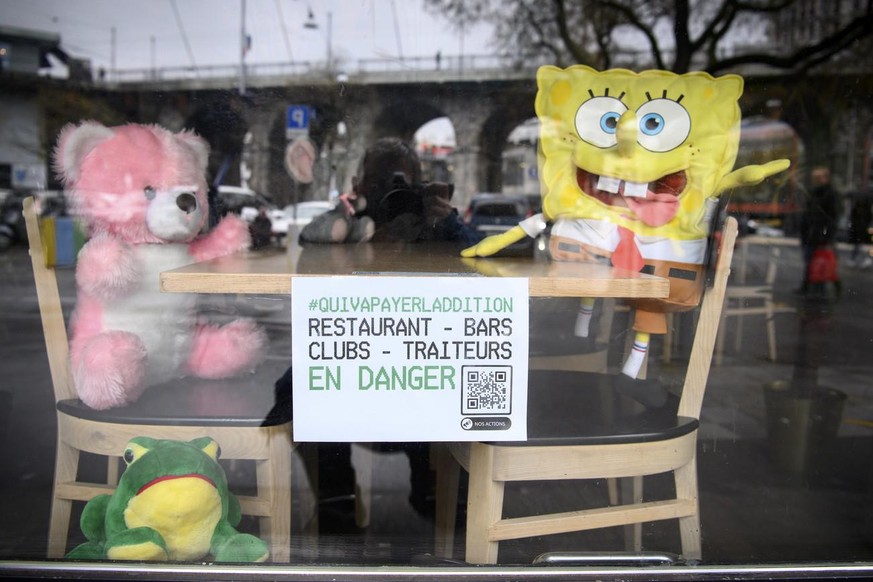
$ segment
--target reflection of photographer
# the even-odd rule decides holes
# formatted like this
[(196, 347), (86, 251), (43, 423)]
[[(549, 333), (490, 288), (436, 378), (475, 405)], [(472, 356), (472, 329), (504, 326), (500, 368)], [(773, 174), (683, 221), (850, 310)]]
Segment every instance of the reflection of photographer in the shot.
[[(457, 211), (451, 205), (453, 185), (441, 183), (422, 184), (420, 160), (414, 150), (407, 144), (396, 138), (384, 138), (376, 141), (365, 152), (358, 177), (352, 179), (353, 192), (341, 195), (336, 208), (315, 218), (301, 230), (300, 240), (305, 243), (347, 243), (371, 240), (376, 241), (456, 241), (465, 247), (477, 243), (482, 237), (460, 221)], [(319, 486), (323, 498), (348, 496), (355, 492), (349, 445), (345, 443), (319, 445)], [(410, 501), (415, 509), (423, 512), (432, 510), (428, 504), (431, 477), (427, 446), (420, 443), (386, 444), (375, 443), (374, 450), (403, 451), (409, 456), (411, 475)], [(276, 384), (277, 393), (291, 393), (290, 370)], [(366, 251), (375, 252), (379, 247), (364, 247)], [(305, 262), (306, 252), (305, 248), (301, 255), (301, 264)]]
[(367, 150), (363, 158), (359, 177), (353, 178), (353, 193), (342, 195), (336, 209), (317, 218), (303, 229), (300, 236), (302, 242), (356, 242), (369, 240), (380, 241), (458, 241), (464, 244), (475, 244), (481, 237), (461, 222), (456, 211), (451, 205), (452, 185), (441, 183), (422, 184), (420, 160), (412, 147), (397, 138), (382, 138), (373, 143)]
[(408, 183), (404, 172), (395, 172), (389, 182), (381, 191), (387, 193), (380, 197), (378, 204), (374, 206), (368, 205), (372, 209), (370, 213), (377, 227), (375, 232), (385, 238), (401, 240), (450, 240), (445, 234), (437, 231), (448, 226), (444, 222), (451, 217), (454, 211), (450, 203), (454, 188), (452, 184), (438, 183)]

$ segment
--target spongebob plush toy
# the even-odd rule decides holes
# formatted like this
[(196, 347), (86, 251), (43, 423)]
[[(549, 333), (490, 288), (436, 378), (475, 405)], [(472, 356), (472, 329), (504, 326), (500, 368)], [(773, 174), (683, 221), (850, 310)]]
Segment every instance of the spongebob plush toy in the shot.
[[(552, 222), (550, 249), (554, 260), (603, 262), (611, 266), (670, 278), (670, 291), (667, 299), (634, 300), (636, 341), (619, 377), (630, 394), (640, 394), (641, 381), (636, 379), (648, 348), (650, 334), (666, 333), (666, 313), (690, 309), (698, 304), (704, 284), (704, 268), (709, 234), (719, 195), (732, 188), (754, 184), (789, 167), (788, 159), (733, 170), (739, 142), (740, 111), (738, 102), (743, 90), (743, 79), (733, 74), (715, 78), (704, 72), (677, 74), (656, 69), (639, 73), (621, 69), (599, 72), (583, 65), (563, 69), (544, 65), (537, 73), (538, 90), (535, 106), (541, 125), (539, 160), (544, 213), (528, 219), (507, 232), (490, 237), (461, 252), (465, 257), (488, 256), (523, 238), (540, 234)], [(576, 324), (576, 335), (587, 336), (594, 300), (583, 298)], [(637, 399), (654, 406), (662, 403), (668, 393), (662, 389)]]

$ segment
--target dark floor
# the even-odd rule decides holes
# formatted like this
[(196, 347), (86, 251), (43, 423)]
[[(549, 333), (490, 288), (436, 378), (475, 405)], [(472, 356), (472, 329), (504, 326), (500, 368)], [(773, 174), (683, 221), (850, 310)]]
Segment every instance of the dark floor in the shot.
[[(729, 336), (723, 364), (712, 369), (702, 417), (699, 446), (699, 472), (704, 564), (846, 562), (873, 561), (873, 465), (873, 284), (873, 272), (842, 268), (844, 292), (823, 321), (805, 327), (795, 312), (777, 315), (779, 356), (776, 362), (767, 361), (762, 321), (747, 320), (739, 352)], [(36, 302), (25, 249), (17, 248), (0, 256), (0, 462), (0, 560), (38, 560), (44, 557), (54, 455), (55, 416)], [(350, 479), (334, 450), (325, 448), (322, 461), (321, 530), (317, 540), (303, 533), (302, 502), (294, 506), (293, 562), (305, 564), (425, 564), (433, 542), (433, 523), (427, 502), (416, 510), (410, 503), (410, 463), (404, 451), (365, 453), (375, 455), (377, 488), (370, 527), (360, 530), (354, 526)], [(774, 450), (767, 435), (763, 388), (767, 382), (794, 378), (799, 370), (816, 375), (820, 382), (847, 393), (837, 439), (823, 443), (799, 473), (785, 470), (785, 447)], [(271, 336), (270, 354), (256, 375), (269, 387), (287, 365), (290, 343), (288, 298), (215, 296), (207, 298), (205, 307), (216, 313), (241, 312), (259, 317)], [(617, 551), (623, 548), (623, 530), (615, 528), (596, 532), (543, 537), (502, 543), (499, 561), (504, 564), (530, 564), (540, 553), (564, 551)], [(507, 493), (507, 515), (600, 500), (606, 496), (604, 483), (532, 483), (511, 487)], [(688, 315), (675, 321), (679, 334), (675, 359), (664, 365), (659, 344), (653, 345), (651, 372), (668, 377), (681, 373), (688, 350)], [(679, 553), (678, 530), (673, 522), (648, 525), (643, 529), (643, 549)], [(801, 300), (790, 292), (798, 282), (799, 257), (788, 251), (780, 266), (779, 293), (785, 306), (801, 307)], [(241, 464), (226, 466), (230, 481), (243, 488), (251, 483), (251, 468)], [(663, 475), (646, 479), (646, 498), (655, 499), (672, 485)], [(59, 271), (65, 308), (72, 307), (72, 271)], [(309, 493), (300, 461), (295, 459), (295, 495), (298, 500)], [(751, 252), (750, 275), (763, 272), (763, 254)], [(83, 470), (98, 476), (102, 468), (90, 459)], [(74, 526), (70, 543), (81, 537)], [(256, 533), (255, 523), (243, 522)], [(463, 555), (459, 544), (455, 557)]]

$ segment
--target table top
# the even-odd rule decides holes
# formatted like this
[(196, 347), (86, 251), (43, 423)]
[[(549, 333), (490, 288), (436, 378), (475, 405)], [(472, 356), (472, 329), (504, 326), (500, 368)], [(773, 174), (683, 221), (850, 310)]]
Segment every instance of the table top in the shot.
[(669, 281), (664, 278), (616, 269), (604, 265), (584, 263), (556, 262), (544, 257), (515, 257), (511, 256), (469, 259), (462, 258), (454, 245), (411, 243), (362, 243), (337, 245), (291, 245), (287, 248), (245, 252), (194, 264), (161, 273), (161, 290), (165, 292), (265, 294), (290, 294), (295, 277), (364, 275), (419, 276), (472, 276), (521, 277), (529, 279), (530, 296), (571, 297), (633, 297), (666, 298), (669, 292)]
[(738, 245), (765, 245), (776, 246), (793, 247), (800, 246), (800, 241), (794, 237), (779, 237), (755, 235), (751, 235), (738, 237), (737, 242)]

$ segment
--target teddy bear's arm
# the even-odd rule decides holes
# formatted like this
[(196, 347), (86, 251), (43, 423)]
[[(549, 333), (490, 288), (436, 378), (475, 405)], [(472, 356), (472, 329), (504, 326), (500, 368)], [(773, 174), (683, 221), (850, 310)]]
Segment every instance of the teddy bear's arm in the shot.
[(245, 221), (234, 215), (228, 215), (209, 233), (194, 240), (189, 247), (189, 253), (197, 262), (207, 260), (247, 249), (250, 244), (250, 237), (248, 225)]
[(132, 250), (126, 243), (107, 235), (97, 235), (88, 242), (82, 249), (78, 258), (76, 273), (77, 282), (80, 288), (90, 295), (106, 300), (116, 298), (125, 294), (138, 279), (140, 275), (140, 266)]

